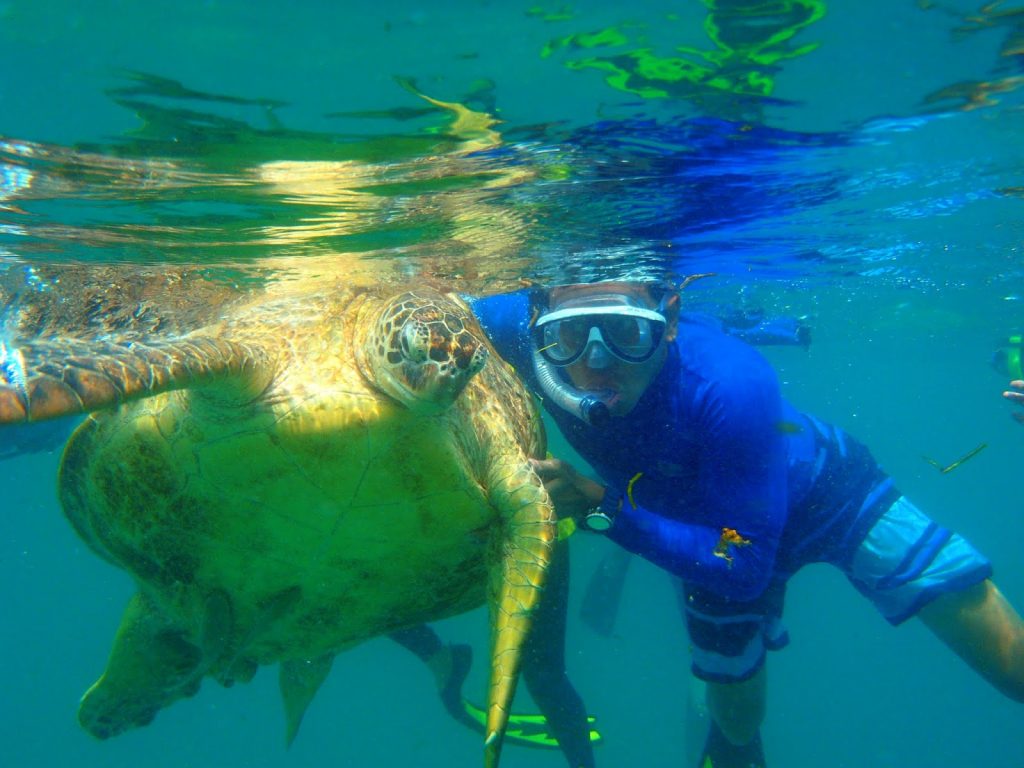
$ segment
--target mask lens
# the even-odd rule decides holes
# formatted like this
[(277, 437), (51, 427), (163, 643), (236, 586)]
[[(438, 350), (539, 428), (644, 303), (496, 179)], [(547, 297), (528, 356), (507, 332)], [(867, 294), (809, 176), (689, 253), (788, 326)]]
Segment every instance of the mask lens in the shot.
[(602, 316), (599, 326), (603, 337), (612, 350), (626, 359), (640, 358), (649, 355), (653, 349), (652, 342), (651, 321), (642, 318), (613, 315)]
[(591, 324), (586, 316), (558, 320), (545, 324), (542, 328), (541, 351), (552, 363), (565, 365), (574, 361), (582, 354), (588, 339)]

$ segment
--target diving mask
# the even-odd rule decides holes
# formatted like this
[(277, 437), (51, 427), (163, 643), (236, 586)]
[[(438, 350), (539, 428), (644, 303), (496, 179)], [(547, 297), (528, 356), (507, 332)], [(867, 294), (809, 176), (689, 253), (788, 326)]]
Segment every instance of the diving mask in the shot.
[[(658, 311), (637, 305), (633, 298), (620, 294), (600, 294), (566, 302), (554, 310), (540, 316), (534, 326), (534, 340), (538, 353), (548, 362), (557, 367), (571, 366), (591, 350), (589, 360), (607, 360), (606, 352), (624, 362), (632, 364), (644, 363), (652, 357), (660, 344), (667, 324), (665, 315)], [(591, 367), (604, 367), (606, 362)]]

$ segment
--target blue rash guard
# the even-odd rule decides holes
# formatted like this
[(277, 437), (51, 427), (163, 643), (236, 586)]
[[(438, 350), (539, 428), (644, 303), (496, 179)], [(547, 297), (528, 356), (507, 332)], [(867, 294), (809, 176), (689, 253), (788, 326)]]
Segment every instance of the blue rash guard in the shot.
[[(787, 515), (787, 466), (785, 438), (780, 430), (783, 409), (774, 372), (753, 348), (699, 325), (682, 329), (678, 341), (670, 346), (665, 366), (630, 414), (625, 431), (621, 420), (611, 420), (602, 428), (591, 427), (563, 411), (552, 414), (566, 438), (588, 460), (607, 484), (626, 492), (632, 478), (637, 477), (609, 536), (622, 546), (685, 580), (733, 600), (751, 600), (763, 592), (770, 581)], [(724, 529), (734, 529), (749, 545), (719, 547)], [(710, 345), (717, 345), (719, 351), (698, 374), (694, 363)], [(651, 439), (658, 434), (672, 434), (672, 440)], [(729, 375), (729, 371), (745, 371), (742, 379)]]
[[(765, 650), (781, 647), (787, 639), (780, 621), (785, 582), (804, 564), (831, 562), (894, 624), (902, 622), (935, 597), (988, 578), (992, 566), (962, 538), (931, 521), (905, 499), (863, 446), (840, 430), (801, 413), (781, 397), (776, 372), (756, 349), (719, 331), (704, 320), (682, 316), (662, 369), (629, 415), (595, 428), (547, 401), (544, 406), (570, 444), (598, 472), (604, 483), (624, 493), (623, 508), (608, 534), (615, 542), (681, 578), (685, 584), (684, 605), (694, 649), (694, 673), (705, 679), (730, 681), (747, 678), (759, 669)], [(529, 324), (530, 294), (522, 292), (472, 301), (473, 308), (499, 353), (510, 362), (533, 390), (542, 395), (533, 367)], [(724, 529), (733, 529), (746, 543), (728, 543)]]

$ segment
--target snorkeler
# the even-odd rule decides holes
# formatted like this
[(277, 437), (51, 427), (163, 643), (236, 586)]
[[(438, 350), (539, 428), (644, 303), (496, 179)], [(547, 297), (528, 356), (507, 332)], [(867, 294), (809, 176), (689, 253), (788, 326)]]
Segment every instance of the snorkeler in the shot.
[[(999, 347), (992, 356), (991, 364), (1000, 374), (1009, 378), (1009, 389), (1003, 392), (1003, 397), (1024, 407), (1024, 364), (1022, 364), (1022, 354), (1024, 350), (1022, 335), (1018, 332), (1009, 336), (1004, 344)], [(1024, 425), (1024, 412), (1014, 411), (1013, 418)]]
[[(1024, 407), (1024, 380), (1017, 380), (1010, 381), (1009, 385), (1011, 389), (1003, 392), (1003, 396), (1012, 402)], [(1024, 412), (1020, 411), (1016, 411), (1011, 415), (1020, 423), (1024, 424)]]
[(476, 300), (473, 307), (499, 352), (525, 376), (570, 444), (601, 476), (596, 482), (557, 458), (534, 463), (562, 516), (570, 516), (582, 527), (602, 534), (681, 579), (681, 604), (690, 634), (694, 675), (705, 681), (711, 722), (700, 765), (723, 768), (765, 765), (759, 730), (766, 711), (766, 655), (789, 642), (781, 618), (787, 581), (811, 562), (832, 562), (894, 626), (915, 616), (985, 679), (1010, 698), (1024, 702), (1024, 622), (991, 580), (992, 564), (963, 538), (932, 521), (901, 493), (864, 446), (837, 428), (800, 412), (782, 398), (775, 372), (758, 352), (741, 341), (680, 316), (678, 291), (664, 284), (613, 282), (556, 287)]

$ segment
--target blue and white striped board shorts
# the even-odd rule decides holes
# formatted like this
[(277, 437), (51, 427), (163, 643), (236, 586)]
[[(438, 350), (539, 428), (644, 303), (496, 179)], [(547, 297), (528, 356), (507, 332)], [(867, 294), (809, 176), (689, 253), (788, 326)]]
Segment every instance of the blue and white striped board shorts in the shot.
[[(962, 536), (939, 526), (901, 494), (878, 519), (846, 562), (836, 563), (855, 587), (873, 603), (886, 620), (895, 625), (913, 616), (925, 605), (939, 596), (969, 587), (991, 576), (993, 566)], [(745, 602), (732, 601), (701, 588), (680, 584), (680, 600), (692, 644), (693, 674), (704, 680), (718, 682), (738, 682), (752, 677), (763, 665), (767, 651), (783, 648), (789, 640), (782, 618), (786, 580), (777, 580), (756, 600)]]

